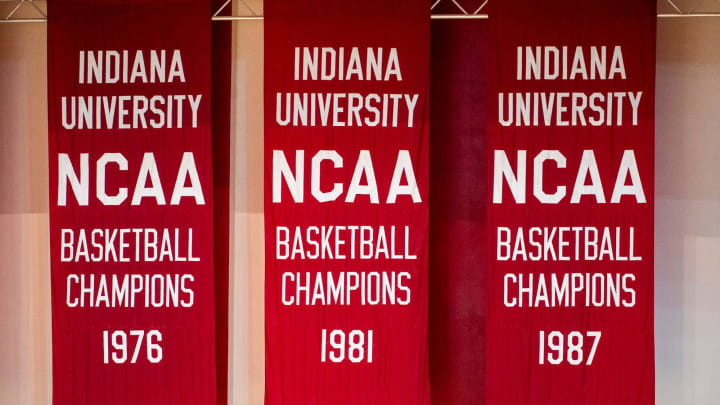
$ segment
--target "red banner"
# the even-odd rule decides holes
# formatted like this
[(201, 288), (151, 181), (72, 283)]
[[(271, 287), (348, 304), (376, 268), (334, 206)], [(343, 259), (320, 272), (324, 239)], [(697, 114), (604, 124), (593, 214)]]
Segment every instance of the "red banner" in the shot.
[(487, 118), (489, 23), (485, 20), (433, 20), (431, 24), (431, 105), (430, 158), (432, 163), (430, 173), (430, 209), (429, 334), (431, 391), (433, 403), (449, 405), (483, 405), (485, 396), (485, 331), (487, 312), (487, 205), (487, 191), (484, 179), (488, 170), (486, 158), (487, 138), (486, 134)]
[(53, 404), (214, 404), (216, 400), (213, 275), (212, 178), (210, 124), (210, 2), (153, 0), (49, 2), (48, 58), (50, 209), (53, 333)]
[(491, 2), (490, 110), (488, 184), (492, 185), (489, 212), (490, 262), (488, 292), (487, 371), (487, 404), (654, 404), (653, 278), (655, 4), (655, 0), (587, 2), (565, 0), (539, 1), (504, 0)]
[[(230, 217), (230, 179), (231, 157), (230, 127), (231, 119), (232, 63), (233, 49), (232, 45), (233, 29), (231, 22), (219, 22), (212, 24), (211, 37), (211, 66), (211, 94), (212, 100), (211, 123), (212, 145), (213, 207), (214, 271), (215, 323), (216, 349), (217, 405), (224, 405), (228, 404), (228, 373), (229, 301)], [(224, 0), (212, 0), (212, 10), (222, 10), (220, 14), (226, 16), (232, 15), (232, 0), (228, 3)]]
[(290, 405), (323, 404), (425, 404), (429, 403), (427, 356), (428, 131), (429, 7), (424, 1), (315, 2), (310, 8), (305, 1), (269, 1), (265, 7), (265, 200), (266, 258), (266, 404)]

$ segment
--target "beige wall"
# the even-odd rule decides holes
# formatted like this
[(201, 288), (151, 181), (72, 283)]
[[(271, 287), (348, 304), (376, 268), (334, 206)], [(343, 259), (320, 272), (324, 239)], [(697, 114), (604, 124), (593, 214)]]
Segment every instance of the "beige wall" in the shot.
[(0, 405), (33, 404), (49, 404), (51, 397), (51, 338), (48, 208), (47, 123), (46, 85), (46, 24), (0, 24), (0, 191), (0, 289)]
[(686, 404), (716, 404), (720, 395), (720, 321), (720, 196), (720, 17), (709, 18), (661, 19), (658, 23), (656, 116), (656, 235), (655, 239), (656, 379), (657, 403), (665, 405)]
[[(718, 293), (720, 286), (720, 176), (720, 90), (720, 19), (686, 19), (658, 20), (656, 168), (656, 313), (657, 403), (663, 405), (711, 404), (719, 397), (720, 335)], [(50, 404), (51, 390), (50, 306), (47, 213), (46, 55), (45, 24), (0, 24), (0, 191), (0, 304), (0, 405)], [(241, 21), (234, 24), (232, 102), (231, 254), (230, 285), (230, 399), (232, 405), (262, 405), (264, 386), (263, 277), (264, 273), (262, 125), (262, 21)], [(256, 1), (252, 9), (261, 13)]]
[(233, 57), (232, 127), (231, 196), (231, 258), (230, 286), (229, 391), (228, 397), (233, 405), (262, 405), (264, 398), (264, 266), (263, 187), (263, 27), (262, 21), (247, 21), (234, 24)]

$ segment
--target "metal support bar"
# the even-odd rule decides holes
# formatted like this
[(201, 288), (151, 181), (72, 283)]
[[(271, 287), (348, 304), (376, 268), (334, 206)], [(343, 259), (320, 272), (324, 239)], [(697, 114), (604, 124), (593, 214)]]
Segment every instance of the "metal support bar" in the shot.
[[(441, 20), (456, 19), (463, 20), (476, 19), (488, 19), (488, 14), (434, 14), (429, 18)], [(673, 14), (667, 14), (663, 13), (656, 16), (661, 19), (666, 18), (697, 18), (720, 17), (720, 13), (695, 13)], [(213, 16), (211, 21), (234, 21), (257, 20), (263, 20), (265, 16)], [(0, 19), (0, 23), (43, 23), (47, 21), (47, 18), (20, 18), (14, 19)]]
[(430, 18), (433, 19), (488, 19), (488, 14), (432, 14)]
[[(0, 18), (0, 23), (23, 23), (46, 22), (47, 18), (46, 12), (41, 9), (33, 0), (15, 0), (17, 3), (4, 18)], [(488, 19), (488, 14), (483, 14), (479, 13), (488, 5), (489, 0), (483, 1), (471, 14), (467, 10), (463, 8), (458, 0), (435, 0), (431, 6), (431, 12), (443, 1), (455, 8), (456, 13), (440, 14), (431, 14), (430, 19), (447, 20), (484, 19)], [(242, 15), (221, 15), (224, 10), (229, 10), (233, 0), (226, 0), (211, 16), (211, 21), (228, 21), (263, 20), (264, 16), (256, 13), (248, 4), (245, 0), (236, 0), (238, 5), (242, 5), (244, 10), (239, 11)], [(677, 12), (669, 13), (661, 13), (656, 16), (659, 18), (687, 18), (720, 17), (720, 12), (686, 12), (678, 7), (673, 0), (660, 0)], [(32, 18), (12, 18), (24, 4), (32, 6), (38, 17)]]
[[(434, 14), (429, 17), (432, 19), (489, 19), (488, 14)], [(675, 14), (663, 13), (657, 15), (657, 18), (674, 18), (707, 17), (720, 17), (720, 13), (693, 13)], [(254, 20), (263, 20), (265, 16), (220, 16), (211, 18), (214, 21), (231, 21)]]
[(674, 18), (695, 17), (720, 17), (720, 13), (691, 13), (675, 14), (671, 14), (667, 13), (669, 14), (658, 14), (658, 18)]
[[(488, 19), (488, 14), (434, 14), (429, 17), (432, 19)], [(212, 21), (232, 21), (255, 20), (263, 20), (264, 16), (218, 16), (212, 17)]]

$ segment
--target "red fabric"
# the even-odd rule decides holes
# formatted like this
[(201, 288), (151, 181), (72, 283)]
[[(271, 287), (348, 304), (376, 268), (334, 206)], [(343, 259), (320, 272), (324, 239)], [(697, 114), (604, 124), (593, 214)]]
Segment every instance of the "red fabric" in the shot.
[[(212, 112), (212, 147), (213, 193), (214, 202), (213, 213), (214, 245), (215, 306), (217, 393), (217, 405), (228, 404), (228, 342), (229, 280), (230, 180), (230, 115), (232, 71), (232, 21), (217, 21), (212, 24)], [(212, 0), (213, 13), (224, 5), (225, 0)], [(220, 15), (231, 15), (233, 7), (231, 1), (224, 8)]]
[[(654, 404), (653, 289), (654, 133), (655, 0), (583, 2), (564, 0), (540, 1), (503, 0), (491, 2), (490, 17), (492, 42), (490, 60), (489, 185), (493, 186), (493, 173), (498, 170), (497, 150), (506, 152), (513, 172), (517, 173), (518, 151), (527, 150), (526, 203), (517, 202), (505, 180), (502, 186), (502, 203), (489, 203), (490, 268), (487, 337), (487, 404)], [(534, 93), (576, 92), (583, 93), (643, 92), (637, 107), (637, 122), (633, 123), (629, 95), (624, 96), (622, 125), (617, 122), (617, 104), (613, 105), (611, 125), (582, 126), (579, 116), (572, 124), (570, 107), (561, 117), (568, 125), (555, 120), (546, 126), (541, 107), (538, 125), (519, 125), (514, 114), (512, 125), (502, 126), (500, 114), (500, 93), (504, 94), (504, 113), (507, 120), (508, 97), (514, 93)], [(518, 256), (504, 261), (498, 227), (508, 227), (514, 236), (523, 226), (528, 254), (535, 251), (528, 239), (528, 229), (534, 227), (609, 227), (613, 258), (607, 255), (601, 260), (586, 260), (584, 251), (576, 259), (575, 248), (585, 249), (584, 236), (578, 244), (573, 230), (566, 234), (568, 261), (553, 260), (551, 256), (535, 261)], [(540, 79), (517, 79), (517, 47), (567, 47), (569, 51), (568, 64), (572, 68), (576, 46), (582, 47), (588, 73), (591, 68), (591, 46), (606, 46), (609, 71), (615, 45), (621, 47), (626, 79), (617, 74), (611, 79), (583, 79), (580, 74), (573, 79), (548, 79), (554, 75), (551, 67)], [(533, 293), (532, 298), (539, 306), (529, 307), (526, 293), (523, 307), (518, 307), (518, 284), (506, 275), (533, 277), (536, 291), (538, 278), (546, 275), (549, 298), (552, 274), (561, 276), (573, 273), (598, 278), (596, 303), (586, 304), (585, 289), (576, 294), (576, 305), (548, 306)], [(583, 195), (578, 203), (570, 202), (584, 149), (594, 153), (606, 203), (599, 203), (595, 195)], [(610, 202), (625, 150), (634, 154), (646, 202), (633, 195), (623, 195), (617, 203)], [(558, 186), (566, 186), (566, 196), (557, 203), (541, 203), (533, 193), (534, 161), (540, 150), (558, 150), (566, 159), (566, 169), (551, 160), (544, 160), (544, 176), (539, 184), (547, 195), (554, 193)], [(540, 331), (545, 331), (545, 342), (554, 330), (564, 335), (563, 361), (556, 365), (548, 362), (549, 345), (545, 344), (545, 357), (540, 354)], [(573, 330), (584, 335), (582, 363), (573, 366), (568, 360), (568, 339)], [(620, 301), (606, 292), (607, 286), (618, 275), (632, 277), (619, 292)], [(592, 365), (587, 365), (594, 338), (585, 335), (591, 330), (601, 334)], [(622, 261), (617, 255), (628, 256), (631, 245), (638, 260)], [(584, 113), (597, 119), (600, 114), (586, 109)], [(630, 243), (629, 228), (634, 228), (634, 242)], [(557, 253), (559, 244), (557, 232), (553, 244)], [(495, 189), (490, 198), (498, 197), (501, 190)], [(591, 184), (591, 176), (587, 175), (583, 184)], [(620, 228), (621, 238), (616, 237), (615, 228)], [(563, 100), (567, 107), (571, 101), (569, 96)], [(633, 183), (628, 175), (625, 185)], [(577, 351), (570, 354), (577, 361)], [(605, 119), (609, 110), (603, 107)], [(549, 116), (556, 117), (556, 109)]]
[[(209, 2), (183, 1), (119, 1), (50, 1), (48, 29), (48, 81), (50, 196), (50, 226), (53, 332), (53, 404), (212, 404), (216, 403), (213, 273), (213, 190), (210, 129), (210, 12)], [(160, 118), (149, 110), (142, 114), (149, 128), (143, 129), (138, 117), (137, 128), (119, 129), (118, 103), (114, 108), (114, 123), (110, 129), (102, 111), (101, 128), (89, 129), (63, 125), (62, 97), (112, 97), (113, 96), (201, 95), (194, 127), (187, 96), (183, 102), (182, 128), (177, 128), (177, 103), (173, 115), (173, 127), (151, 128), (148, 120)], [(73, 230), (76, 242), (82, 229), (87, 231), (89, 255), (99, 253), (90, 241), (92, 229), (156, 229), (160, 241), (165, 227), (170, 230), (172, 261), (166, 254), (163, 261), (148, 261), (144, 255), (144, 234), (126, 233), (126, 262), (115, 261), (111, 254), (95, 263), (81, 256), (78, 262), (63, 262), (62, 257), (80, 246), (63, 250), (63, 229)], [(135, 83), (111, 83), (96, 84), (79, 83), (80, 52), (117, 50), (122, 59), (122, 51), (128, 49), (130, 73), (137, 50), (143, 52), (148, 81), (151, 69), (150, 52), (166, 50), (166, 82), (143, 83), (139, 75)], [(178, 290), (178, 303), (157, 280), (152, 290), (143, 282), (142, 291), (134, 295), (135, 303), (121, 301), (114, 307), (89, 305), (89, 299), (96, 300), (101, 291), (100, 280), (104, 275), (111, 289), (113, 276), (121, 282), (126, 275), (161, 275), (178, 287), (176, 277), (186, 277), (185, 291)], [(68, 154), (73, 169), (80, 179), (82, 154), (88, 154), (88, 205), (79, 201), (68, 183), (66, 206), (59, 203), (59, 164), (62, 154)], [(144, 153), (153, 153), (166, 205), (160, 205), (155, 197), (143, 197), (137, 205), (131, 205)], [(171, 199), (183, 154), (192, 153), (204, 202), (186, 195), (174, 206)], [(105, 153), (118, 153), (127, 160), (127, 171), (114, 162), (105, 165), (105, 192), (111, 196), (127, 187), (127, 198), (118, 205), (105, 205), (97, 196), (97, 162)], [(108, 364), (104, 363), (104, 331), (125, 333), (127, 337), (127, 359), (108, 342)], [(162, 359), (153, 364), (148, 357), (157, 358), (157, 353), (150, 353), (146, 336), (138, 347), (133, 330), (161, 332), (162, 340), (150, 340), (162, 348)], [(85, 296), (85, 305), (71, 306), (82, 294), (73, 277), (95, 277), (94, 292)], [(172, 82), (168, 82), (172, 53), (179, 49), (185, 81), (176, 76)], [(145, 291), (170, 295), (169, 305), (146, 306)], [(181, 257), (189, 258), (189, 239), (197, 261), (180, 261)], [(111, 243), (118, 249), (120, 230)], [(132, 126), (133, 112), (123, 118)], [(132, 98), (123, 108), (133, 109)], [(194, 182), (185, 176), (185, 188)], [(175, 246), (175, 228), (180, 233)], [(166, 112), (164, 103), (155, 105)], [(131, 362), (137, 347), (139, 355)]]
[[(311, 8), (303, 1), (273, 1), (265, 4), (265, 205), (266, 253), (266, 404), (298, 405), (367, 404), (428, 404), (427, 327), (428, 153), (429, 6), (421, 1), (397, 1), (341, 2), (328, 0), (314, 3)], [(280, 125), (276, 119), (276, 93), (297, 93), (357, 93), (361, 95), (392, 93), (418, 95), (410, 128), (407, 108), (399, 109), (397, 126), (332, 126), (332, 112), (327, 126), (321, 125), (318, 111), (316, 126)], [(304, 236), (309, 226), (370, 226), (375, 236), (384, 225), (390, 246), (390, 226), (396, 226), (396, 254), (405, 251), (405, 226), (409, 227), (407, 253), (417, 259), (404, 258), (350, 259), (351, 242), (350, 230), (340, 236), (347, 241), (340, 249), (348, 258), (311, 258), (278, 259), (277, 227), (299, 228)], [(311, 295), (316, 277), (348, 275), (352, 272), (364, 277), (373, 272), (393, 277), (405, 271), (410, 277), (401, 281), (410, 292), (408, 305), (394, 304), (363, 305), (359, 286), (351, 295), (350, 304), (307, 305), (301, 292), (299, 305), (282, 303), (298, 297), (296, 283), (287, 282), (287, 292), (282, 291), (283, 275), (311, 276)], [(317, 47), (345, 48), (345, 71), (352, 47), (358, 47), (364, 77), (367, 47), (382, 48), (384, 67), (394, 46), (397, 50), (402, 80), (358, 80), (357, 75), (348, 80), (294, 80), (294, 51), (296, 47)], [(367, 344), (369, 331), (373, 332), (372, 363), (365, 354), (357, 364), (349, 360), (347, 350), (342, 362), (322, 361), (322, 329), (339, 330), (348, 335), (354, 330), (363, 332)], [(281, 202), (273, 202), (273, 168), (280, 164), (273, 160), (273, 151), (284, 152), (289, 168), (296, 174), (296, 150), (304, 151), (304, 199), (296, 203), (283, 179)], [(378, 204), (372, 204), (368, 195), (358, 195), (353, 202), (345, 202), (361, 149), (369, 151), (378, 188)], [(395, 203), (386, 202), (397, 159), (401, 150), (408, 150), (421, 201), (416, 202), (408, 195), (399, 195)], [(331, 192), (335, 183), (342, 183), (343, 191), (335, 201), (318, 202), (311, 192), (312, 160), (319, 150), (335, 151), (342, 159), (342, 167), (334, 168), (330, 159), (321, 162), (320, 191)], [(397, 297), (407, 298), (406, 292), (396, 288)], [(363, 119), (373, 115), (363, 110), (359, 115)], [(337, 114), (347, 123), (346, 110)], [(360, 184), (367, 185), (369, 180), (364, 175)], [(347, 99), (338, 106), (347, 109)], [(312, 251), (313, 247), (305, 242), (305, 248)], [(407, 184), (407, 177), (403, 176), (401, 184)]]
[(485, 325), (487, 313), (486, 268), (487, 246), (487, 186), (483, 180), (487, 174), (486, 141), (488, 78), (488, 22), (483, 20), (432, 20), (431, 25), (431, 107), (430, 158), (432, 163), (430, 173), (430, 188), (431, 198), (430, 215), (429, 330), (431, 391), (433, 403), (452, 405), (476, 405), (485, 403)]

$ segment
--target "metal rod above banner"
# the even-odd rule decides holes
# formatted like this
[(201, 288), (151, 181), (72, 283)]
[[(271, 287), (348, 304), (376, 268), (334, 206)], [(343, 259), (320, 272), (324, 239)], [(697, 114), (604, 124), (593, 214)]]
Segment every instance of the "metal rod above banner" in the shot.
[[(429, 17), (432, 19), (489, 19), (488, 14), (433, 14)], [(720, 13), (685, 13), (681, 14), (662, 13), (657, 15), (658, 18), (674, 18), (697, 17), (720, 17)], [(265, 16), (216, 16), (211, 19), (214, 21), (229, 21), (252, 20), (263, 20)]]
[[(17, 0), (17, 3), (3, 19), (0, 19), (0, 23), (22, 23), (47, 22), (47, 15), (45, 11), (31, 0)], [(458, 19), (462, 20), (469, 19), (488, 19), (488, 14), (482, 14), (481, 11), (485, 11), (489, 1), (490, 0), (486, 0), (478, 7), (474, 11), (465, 9), (458, 0), (434, 0), (430, 8), (432, 13), (440, 3), (451, 3), (450, 7), (458, 12), (441, 14), (442, 13), (431, 14), (431, 19)], [(246, 15), (220, 15), (227, 14), (232, 8), (232, 0), (227, 0), (212, 14), (211, 21), (233, 21), (256, 20), (263, 20), (264, 16), (258, 13), (243, 0), (237, 0), (238, 10)], [(676, 5), (673, 0), (658, 0), (658, 8), (661, 4), (665, 4), (664, 10), (675, 10), (671, 13), (662, 12), (657, 14), (657, 18), (686, 18), (709, 17), (720, 17), (720, 10), (707, 12), (686, 12)], [(12, 18), (24, 4), (28, 4), (35, 10), (36, 18)]]
[[(429, 18), (438, 20), (453, 19), (465, 20), (474, 19), (488, 19), (488, 14), (478, 14), (474, 15), (468, 14), (434, 14)], [(720, 17), (720, 13), (689, 13), (677, 14), (663, 13), (656, 16), (661, 19), (666, 18), (689, 18), (712, 17)], [(263, 20), (264, 16), (213, 16), (211, 21), (235, 21), (258, 20)], [(47, 22), (47, 18), (20, 18), (16, 19), (0, 19), (0, 23), (42, 23)]]

